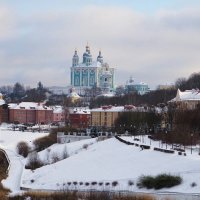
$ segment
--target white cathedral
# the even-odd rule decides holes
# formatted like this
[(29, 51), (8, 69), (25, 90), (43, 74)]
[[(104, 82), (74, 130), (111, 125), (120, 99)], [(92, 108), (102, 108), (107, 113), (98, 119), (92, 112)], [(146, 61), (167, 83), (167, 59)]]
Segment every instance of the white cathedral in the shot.
[(114, 68), (110, 68), (108, 64), (103, 62), (103, 57), (100, 50), (96, 61), (92, 61), (92, 56), (90, 50), (90, 48), (87, 44), (86, 49), (86, 50), (83, 55), (83, 60), (80, 64), (79, 61), (79, 57), (76, 49), (72, 59), (71, 76), (71, 86), (76, 89), (77, 93), (80, 94), (84, 94), (85, 89), (90, 89), (94, 87), (98, 87), (101, 88), (103, 94), (107, 94), (113, 91), (114, 87), (114, 72), (115, 72)]

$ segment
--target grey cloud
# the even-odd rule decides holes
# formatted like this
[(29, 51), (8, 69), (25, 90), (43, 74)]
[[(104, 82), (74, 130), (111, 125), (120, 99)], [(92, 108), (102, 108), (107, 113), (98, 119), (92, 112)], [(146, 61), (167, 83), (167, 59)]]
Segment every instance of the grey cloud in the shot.
[[(15, 82), (18, 76), (24, 84), (34, 85), (40, 80), (48, 85), (65, 85), (69, 84), (69, 70), (74, 49), (77, 48), (81, 59), (87, 41), (89, 42), (94, 60), (100, 47), (105, 59), (111, 66), (117, 66), (116, 79), (117, 83), (125, 83), (131, 74), (139, 81), (146, 81), (152, 88), (161, 83), (172, 82), (178, 77), (187, 76), (191, 73), (199, 70), (200, 60), (199, 61), (200, 45), (198, 24), (197, 22), (200, 17), (200, 14), (190, 9), (182, 11), (167, 12), (165, 11), (157, 13), (151, 16), (137, 13), (127, 8), (101, 7), (90, 6), (78, 11), (68, 11), (65, 13), (37, 13), (24, 18), (17, 16), (18, 25), (14, 27), (13, 37), (8, 40), (0, 41), (0, 84), (5, 84), (6, 80), (3, 74), (9, 67), (8, 82)], [(194, 24), (188, 28), (188, 24)], [(181, 25), (181, 28), (177, 28)]]

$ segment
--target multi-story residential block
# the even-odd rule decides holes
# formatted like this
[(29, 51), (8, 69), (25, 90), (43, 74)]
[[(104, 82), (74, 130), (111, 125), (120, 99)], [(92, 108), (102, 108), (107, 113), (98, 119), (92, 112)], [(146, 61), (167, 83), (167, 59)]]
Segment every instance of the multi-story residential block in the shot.
[(69, 109), (68, 121), (70, 126), (74, 128), (88, 128), (90, 125), (91, 117), (91, 113), (89, 109), (85, 108), (72, 108), (74, 109)]
[(134, 111), (136, 108), (132, 105), (128, 105), (124, 106), (116, 106), (118, 107), (112, 106), (103, 106), (100, 108), (92, 109), (91, 112), (91, 126), (106, 127), (113, 127), (115, 124), (115, 122), (121, 112), (128, 111)]
[(53, 109), (46, 106), (44, 104), (32, 102), (21, 102), (23, 103), (15, 104), (9, 104), (9, 122), (11, 123), (15, 123), (34, 124), (48, 124), (52, 122), (53, 120)]

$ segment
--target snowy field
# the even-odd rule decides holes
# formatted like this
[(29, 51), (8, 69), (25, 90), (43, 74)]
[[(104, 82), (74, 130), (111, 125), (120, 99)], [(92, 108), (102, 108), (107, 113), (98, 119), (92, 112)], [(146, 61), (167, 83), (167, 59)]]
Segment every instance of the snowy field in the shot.
[[(154, 151), (152, 147), (161, 147), (161, 143), (150, 140), (146, 137), (142, 138), (138, 137), (139, 141), (134, 141), (132, 137), (121, 137), (125, 140), (140, 144), (152, 145), (150, 150), (143, 150), (139, 147), (124, 144), (113, 138), (98, 142), (96, 139), (89, 139), (71, 143), (63, 144), (55, 144), (44, 150), (38, 153), (39, 157), (46, 165), (33, 171), (24, 168), (25, 164), (28, 161), (16, 153), (16, 146), (19, 141), (26, 141), (31, 146), (34, 139), (47, 135), (47, 133), (23, 132), (8, 130), (4, 127), (0, 127), (0, 148), (5, 149), (11, 162), (9, 174), (8, 178), (3, 181), (4, 186), (10, 188), (13, 193), (19, 192), (21, 187), (33, 189), (46, 190), (53, 190), (74, 189), (87, 190), (91, 189), (98, 190), (127, 190), (135, 192), (140, 192), (155, 193), (160, 192), (200, 193), (200, 157), (197, 151), (193, 150), (193, 154), (190, 153), (190, 147), (186, 151), (187, 156), (180, 156), (177, 152), (170, 154)], [(138, 178), (142, 175), (157, 175), (161, 173), (169, 173), (173, 175), (180, 175), (183, 179), (183, 184), (169, 189), (154, 190), (138, 189), (137, 184)], [(69, 157), (53, 164), (52, 155), (57, 155), (61, 160), (64, 151)], [(118, 185), (114, 187), (112, 185), (114, 181), (118, 181)], [(192, 183), (196, 183), (195, 187), (190, 186)], [(135, 184), (129, 185), (130, 181)], [(163, 148), (166, 148), (163, 143)], [(167, 148), (170, 149), (169, 144)]]
[[(200, 156), (196, 155), (179, 156), (177, 153), (173, 154), (167, 154), (155, 151), (151, 148), (150, 150), (143, 150), (139, 147), (126, 145), (113, 138), (100, 142), (93, 142), (93, 139), (85, 140), (85, 143), (94, 143), (89, 145), (87, 149), (80, 148), (84, 141), (78, 142), (76, 142), (69, 144), (77, 147), (77, 152), (68, 158), (53, 164), (42, 167), (33, 171), (29, 170), (25, 170), (22, 177), (22, 186), (27, 188), (38, 189), (56, 190), (67, 189), (95, 189), (128, 190), (138, 192), (156, 192), (153, 190), (139, 189), (136, 185), (138, 178), (142, 175), (157, 175), (161, 173), (169, 173), (173, 175), (179, 175), (183, 178), (183, 182), (181, 185), (168, 189), (162, 189), (158, 192), (171, 192), (194, 193), (199, 193), (200, 189), (200, 170), (199, 166), (200, 160)], [(119, 184), (115, 187), (111, 187), (112, 181), (118, 181)], [(59, 145), (55, 145), (50, 148), (59, 149)], [(127, 183), (131, 180), (135, 184), (131, 186)], [(190, 187), (194, 181), (198, 185), (194, 187)], [(98, 186), (100, 182), (104, 182), (102, 186)], [(76, 181), (78, 185), (71, 184)], [(44, 152), (41, 152), (40, 155), (44, 156)], [(90, 183), (97, 182), (94, 186)], [(71, 182), (70, 187), (67, 183)], [(88, 182), (89, 186), (84, 185)], [(71, 149), (68, 145), (67, 149)], [(133, 138), (126, 138), (129, 140)], [(154, 144), (152, 140), (152, 147)], [(81, 181), (83, 184), (79, 185)], [(108, 185), (105, 183), (111, 183)]]
[(6, 124), (5, 124), (1, 126), (0, 127), (0, 148), (2, 148), (7, 149), (12, 151), (16, 151), (16, 147), (18, 143), (22, 141), (27, 142), (31, 147), (32, 145), (32, 141), (38, 138), (48, 135), (50, 133), (45, 133), (33, 132), (35, 133), (30, 132), (14, 131)]

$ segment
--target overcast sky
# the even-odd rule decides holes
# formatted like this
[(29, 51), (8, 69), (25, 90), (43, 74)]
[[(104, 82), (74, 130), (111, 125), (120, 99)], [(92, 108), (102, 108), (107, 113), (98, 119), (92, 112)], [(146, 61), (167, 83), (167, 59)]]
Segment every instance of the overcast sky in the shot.
[(96, 57), (100, 48), (105, 60), (112, 67), (116, 67), (116, 84), (123, 84), (132, 75), (136, 81), (142, 81), (148, 83), (151, 88), (155, 88), (159, 84), (173, 83), (179, 77), (187, 77), (194, 72), (200, 72), (200, 0), (194, 0), (98, 0), (58, 0), (54, 1), (46, 0), (0, 0), (0, 85), (11, 85), (18, 81), (26, 85), (35, 86), (40, 80), (46, 86), (65, 86), (69, 85), (70, 79), (69, 71), (70, 73), (71, 60), (76, 47), (81, 61), (88, 40), (94, 60)]

